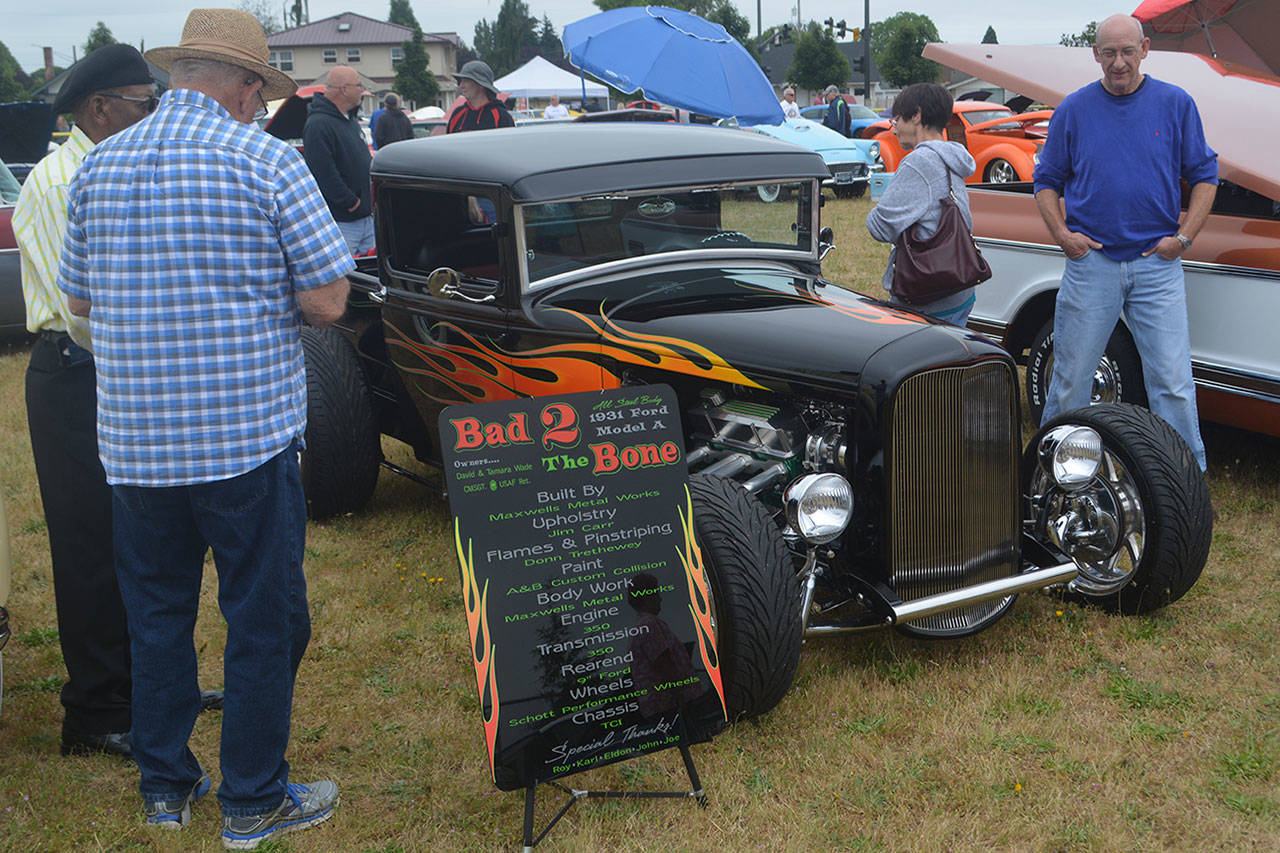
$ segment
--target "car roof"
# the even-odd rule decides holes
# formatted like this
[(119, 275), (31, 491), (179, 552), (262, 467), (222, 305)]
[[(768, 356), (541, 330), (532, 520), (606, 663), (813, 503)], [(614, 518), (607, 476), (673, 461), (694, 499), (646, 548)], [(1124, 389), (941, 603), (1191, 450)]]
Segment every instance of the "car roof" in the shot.
[[(1280, 200), (1280, 170), (1275, 152), (1280, 146), (1280, 77), (1222, 62), (1192, 53), (1151, 50), (1142, 62), (1141, 72), (1186, 89), (1197, 105), (1209, 146), (1218, 153), (1219, 177), (1275, 200)], [(930, 43), (923, 52), (927, 58), (1054, 106), (1075, 90), (1101, 78), (1100, 70), (1090, 48), (977, 44)]]
[(997, 102), (966, 100), (958, 100), (953, 103), (953, 111), (956, 113), (979, 111), (999, 111), (1013, 113), (1012, 109), (1004, 105)]
[(637, 189), (753, 181), (823, 178), (829, 173), (820, 155), (805, 148), (737, 130), (671, 123), (618, 123), (524, 126), (404, 141), (377, 151), (370, 171), (375, 178), (426, 178), (447, 182), (500, 185), (518, 202), (553, 200)]

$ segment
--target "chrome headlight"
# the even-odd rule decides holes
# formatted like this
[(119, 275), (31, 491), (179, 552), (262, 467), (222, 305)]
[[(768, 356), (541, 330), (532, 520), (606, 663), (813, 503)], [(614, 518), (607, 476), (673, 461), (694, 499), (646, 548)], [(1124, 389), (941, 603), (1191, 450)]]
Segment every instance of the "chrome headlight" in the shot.
[(879, 159), (880, 155), (880, 143), (876, 141), (871, 143), (869, 151), (870, 155), (873, 160)]
[(785, 491), (784, 499), (788, 521), (793, 529), (807, 542), (814, 545), (828, 542), (838, 537), (846, 528), (851, 518), (853, 503), (852, 487), (842, 475), (831, 473), (805, 475), (793, 482)]
[(1096, 476), (1102, 461), (1102, 439), (1095, 430), (1084, 426), (1062, 425), (1049, 430), (1041, 439), (1037, 450), (1040, 467), (1058, 485), (1068, 491), (1078, 489), (1089, 483)]

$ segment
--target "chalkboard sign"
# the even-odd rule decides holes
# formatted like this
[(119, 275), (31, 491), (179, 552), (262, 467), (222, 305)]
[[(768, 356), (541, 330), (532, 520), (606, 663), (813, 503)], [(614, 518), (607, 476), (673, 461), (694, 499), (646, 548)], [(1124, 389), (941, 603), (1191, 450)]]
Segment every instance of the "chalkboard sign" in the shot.
[(665, 385), (449, 407), (440, 416), (445, 469), (484, 728), (495, 785), (512, 790), (669, 747), (707, 740), (724, 726), (724, 705), (702, 561), (694, 535), (678, 406), (674, 392)]

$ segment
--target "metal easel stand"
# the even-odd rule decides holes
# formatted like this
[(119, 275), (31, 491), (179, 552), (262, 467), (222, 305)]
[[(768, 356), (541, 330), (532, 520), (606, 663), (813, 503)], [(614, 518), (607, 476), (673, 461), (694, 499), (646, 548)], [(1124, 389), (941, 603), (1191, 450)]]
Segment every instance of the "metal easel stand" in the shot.
[(534, 831), (535, 794), (537, 783), (530, 784), (526, 789), (526, 797), (524, 821), (524, 852), (530, 853), (537, 844), (541, 842), (556, 824), (579, 800), (588, 798), (629, 799), (643, 799), (666, 798), (679, 799), (694, 798), (700, 807), (707, 807), (707, 797), (699, 778), (688, 745), (681, 742), (678, 747), (692, 786), (692, 791), (591, 791), (571, 789), (553, 780), (541, 784), (553, 786), (570, 797), (535, 838)]

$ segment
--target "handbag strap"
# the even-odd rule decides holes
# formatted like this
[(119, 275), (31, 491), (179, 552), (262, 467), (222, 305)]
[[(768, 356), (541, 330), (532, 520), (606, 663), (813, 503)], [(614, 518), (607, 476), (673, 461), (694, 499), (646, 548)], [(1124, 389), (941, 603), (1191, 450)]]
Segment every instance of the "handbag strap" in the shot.
[[(955, 195), (952, 179), (952, 172), (941, 154), (932, 148), (924, 147), (923, 150), (929, 151), (939, 158), (944, 170), (944, 175), (947, 186), (947, 193), (953, 201), (958, 204), (958, 200)], [(938, 200), (941, 201), (941, 195)]]

